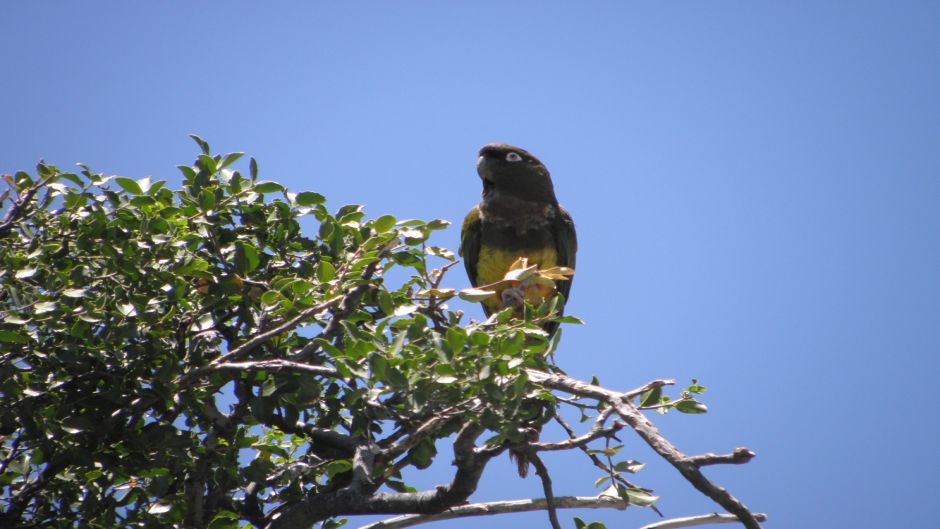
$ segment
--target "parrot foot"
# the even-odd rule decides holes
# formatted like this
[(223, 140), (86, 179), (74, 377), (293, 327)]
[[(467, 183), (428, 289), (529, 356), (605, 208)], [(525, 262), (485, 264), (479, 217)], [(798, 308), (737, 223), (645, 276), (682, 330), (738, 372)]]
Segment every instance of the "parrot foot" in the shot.
[(525, 291), (520, 288), (508, 288), (502, 291), (501, 296), (502, 303), (504, 308), (510, 307), (515, 308), (519, 308), (523, 306), (525, 302)]

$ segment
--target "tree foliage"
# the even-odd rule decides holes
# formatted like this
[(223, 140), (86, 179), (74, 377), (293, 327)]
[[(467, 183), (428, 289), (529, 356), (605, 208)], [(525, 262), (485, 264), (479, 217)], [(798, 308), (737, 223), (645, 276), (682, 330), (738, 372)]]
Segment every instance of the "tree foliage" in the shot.
[[(163, 181), (105, 176), (83, 166), (74, 174), (40, 162), (35, 175), (20, 172), (5, 178), (10, 188), (1, 198), (5, 214), (0, 227), (0, 456), (0, 525), (12, 527), (240, 527), (336, 525), (338, 516), (371, 513), (432, 513), (467, 501), (489, 459), (526, 440), (526, 430), (549, 420), (558, 402), (550, 391), (529, 379), (528, 371), (555, 372), (548, 360), (554, 344), (540, 326), (554, 317), (555, 300), (515, 318), (510, 309), (485, 322), (466, 322), (445, 304), (457, 292), (441, 286), (446, 270), (455, 263), (452, 252), (427, 244), (432, 233), (449, 225), (443, 221), (400, 220), (387, 215), (369, 220), (357, 204), (330, 210), (323, 195), (307, 191), (293, 194), (276, 182), (260, 180), (254, 159), (245, 175), (233, 168), (242, 154), (213, 155), (204, 141), (194, 137), (202, 151), (192, 165), (180, 166), (182, 185), (174, 191)], [(455, 473), (450, 483), (428, 491), (417, 492), (401, 479), (405, 467), (427, 468), (437, 456), (436, 441), (453, 435)], [(618, 476), (636, 469), (635, 462), (614, 462), (608, 447), (608, 479), (626, 502), (649, 504), (650, 495)], [(696, 383), (681, 399), (671, 402), (655, 388), (638, 397), (646, 406), (695, 412)]]

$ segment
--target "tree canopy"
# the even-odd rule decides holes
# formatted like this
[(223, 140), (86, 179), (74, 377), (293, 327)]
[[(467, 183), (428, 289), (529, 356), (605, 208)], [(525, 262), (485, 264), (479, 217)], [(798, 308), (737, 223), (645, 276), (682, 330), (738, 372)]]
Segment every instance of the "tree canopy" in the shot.
[[(282, 527), (339, 526), (346, 516), (377, 513), (431, 515), (468, 502), (488, 461), (512, 448), (530, 451), (546, 492), (545, 504), (556, 525), (555, 508), (587, 505), (552, 496), (548, 472), (536, 455), (539, 450), (583, 450), (599, 471), (602, 504), (651, 506), (657, 497), (623, 477), (643, 465), (617, 458), (616, 433), (629, 424), (645, 439), (642, 409), (704, 413), (695, 396), (705, 389), (694, 381), (674, 401), (661, 392), (671, 381), (657, 381), (632, 392), (618, 393), (567, 378), (550, 360), (557, 342), (541, 329), (546, 321), (578, 322), (555, 314), (556, 298), (515, 318), (510, 308), (483, 322), (468, 321), (448, 305), (459, 293), (445, 285), (445, 274), (456, 262), (451, 250), (430, 245), (431, 233), (448, 227), (448, 221), (400, 220), (388, 215), (368, 219), (360, 205), (329, 209), (324, 196), (311, 191), (291, 192), (276, 182), (261, 180), (253, 158), (241, 174), (241, 153), (213, 155), (205, 141), (194, 137), (201, 151), (194, 163), (180, 166), (182, 184), (174, 191), (163, 181), (106, 176), (84, 166), (73, 174), (41, 162), (35, 172), (3, 176), (9, 187), (0, 198), (5, 212), (0, 227), (0, 454), (0, 525), (7, 527)], [(449, 437), (453, 446), (453, 480), (433, 489), (418, 492), (402, 479), (404, 468), (426, 469), (437, 456), (438, 441)], [(718, 461), (673, 454), (672, 462), (688, 480), (752, 528), (757, 519), (730, 495), (720, 498), (695, 480), (699, 465), (748, 460), (752, 454), (743, 449)], [(568, 428), (571, 438), (554, 443), (531, 439), (527, 431), (556, 419)], [(555, 412), (562, 405), (574, 406), (593, 426), (580, 435)], [(606, 441), (601, 449), (587, 447), (594, 440)], [(469, 290), (465, 299), (487, 294)], [(306, 235), (301, 222), (315, 226)]]

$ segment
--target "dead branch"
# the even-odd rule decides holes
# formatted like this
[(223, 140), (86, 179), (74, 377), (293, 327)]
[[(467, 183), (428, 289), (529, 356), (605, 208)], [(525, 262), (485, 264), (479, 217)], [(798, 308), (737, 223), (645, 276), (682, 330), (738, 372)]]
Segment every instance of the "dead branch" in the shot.
[(548, 388), (572, 394), (593, 398), (608, 403), (648, 445), (677, 469), (693, 486), (739, 519), (747, 529), (761, 529), (759, 522), (747, 507), (725, 489), (713, 483), (702, 474), (694, 459), (682, 453), (660, 434), (656, 427), (630, 402), (631, 397), (624, 393), (614, 391), (558, 374), (551, 374), (531, 369), (525, 369), (529, 379)]
[[(423, 515), (408, 515), (387, 519), (360, 527), (359, 529), (400, 529), (430, 522), (467, 517), (526, 512), (545, 510), (547, 506), (547, 500), (543, 499), (533, 499), (487, 502), (470, 504), (450, 508), (440, 513)], [(592, 509), (607, 508), (623, 510), (629, 505), (621, 499), (607, 496), (591, 497), (582, 497), (564, 496), (554, 498), (555, 507), (561, 509), (586, 508)]]
[[(712, 513), (710, 514), (671, 519), (658, 522), (644, 526), (639, 529), (676, 529), (704, 525), (730, 523), (737, 523), (741, 521), (735, 515)], [(754, 518), (761, 522), (768, 520), (766, 514), (760, 513), (753, 513)]]

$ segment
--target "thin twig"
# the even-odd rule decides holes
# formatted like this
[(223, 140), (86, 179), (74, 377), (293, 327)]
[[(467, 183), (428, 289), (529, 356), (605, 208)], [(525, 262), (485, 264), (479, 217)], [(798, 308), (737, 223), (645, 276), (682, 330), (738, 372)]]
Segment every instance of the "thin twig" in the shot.
[[(606, 474), (613, 477), (618, 481), (631, 488), (640, 488), (635, 485), (618, 474), (612, 468), (601, 461), (599, 457), (585, 446), (579, 446), (582, 452), (590, 459), (594, 466), (601, 470)], [(556, 415), (554, 419), (568, 434), (572, 439), (577, 438), (575, 430), (565, 421), (560, 416)]]
[(607, 408), (599, 414), (590, 430), (582, 436), (572, 437), (567, 440), (553, 443), (531, 443), (532, 448), (537, 451), (547, 451), (566, 450), (578, 447), (582, 447), (599, 438), (611, 437), (626, 425), (619, 421), (615, 421), (612, 426), (605, 428), (603, 426), (609, 416), (612, 412), (612, 408)]
[(220, 372), (247, 372), (270, 371), (276, 372), (281, 371), (291, 371), (326, 376), (336, 377), (340, 374), (332, 367), (307, 364), (280, 359), (254, 361), (214, 363), (203, 367), (195, 369), (185, 374), (180, 380), (180, 385), (185, 386), (209, 374)]
[(258, 346), (284, 333), (292, 330), (301, 324), (309, 318), (328, 309), (338, 302), (346, 298), (343, 296), (336, 296), (313, 307), (303, 310), (296, 316), (278, 326), (256, 335), (231, 351), (227, 354), (215, 360), (212, 364), (230, 363), (239, 360), (248, 353)]
[(628, 399), (635, 397), (655, 388), (671, 385), (675, 385), (675, 379), (660, 379), (649, 382), (638, 388), (623, 393), (624, 397)]
[(537, 474), (541, 480), (546, 502), (546, 510), (548, 514), (549, 520), (553, 529), (561, 529), (557, 514), (557, 508), (555, 502), (554, 494), (552, 488), (552, 482), (547, 468), (542, 460), (540, 459), (535, 451), (530, 451), (527, 455), (528, 460), (532, 463), (535, 468)]
[(12, 203), (0, 225), (0, 237), (4, 237), (12, 228), (14, 224), (23, 219), (30, 211), (30, 203), (37, 192), (44, 187), (51, 181), (60, 175), (57, 171), (29, 188)]
[[(643, 526), (641, 529), (676, 529), (704, 525), (730, 523), (741, 523), (737, 516), (726, 514), (712, 513), (710, 514), (670, 519)], [(754, 513), (754, 518), (762, 522), (767, 520), (767, 515), (763, 513)]]
[[(408, 515), (391, 518), (363, 526), (358, 529), (400, 529), (430, 522), (467, 517), (546, 510), (548, 502), (543, 498), (520, 500), (500, 501), (477, 503), (453, 507), (440, 513), (425, 515)], [(585, 508), (596, 509), (601, 508), (626, 509), (629, 505), (621, 499), (607, 496), (593, 497), (581, 497), (566, 496), (555, 498), (555, 506), (560, 509)]]
[(699, 467), (704, 466), (718, 464), (743, 464), (748, 462), (757, 455), (745, 447), (739, 447), (734, 449), (732, 453), (721, 455), (709, 453), (688, 457), (689, 461)]

